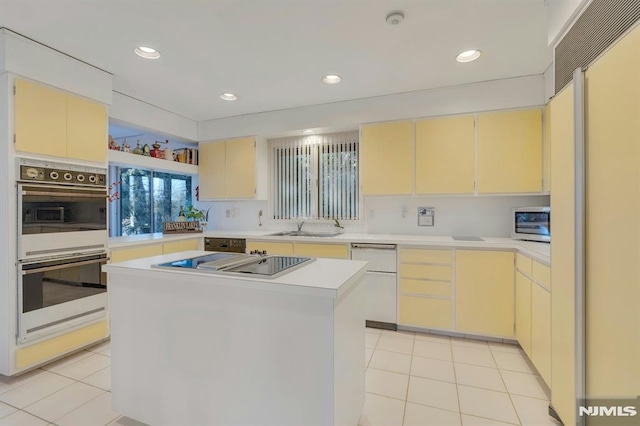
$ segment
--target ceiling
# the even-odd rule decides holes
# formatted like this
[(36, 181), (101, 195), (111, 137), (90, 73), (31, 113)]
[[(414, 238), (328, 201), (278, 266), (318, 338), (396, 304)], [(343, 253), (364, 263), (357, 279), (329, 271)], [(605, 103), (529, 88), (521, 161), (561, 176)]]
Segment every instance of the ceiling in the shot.
[[(179, 0), (57, 0), (0, 0), (0, 25), (114, 74), (114, 90), (194, 120), (199, 121), (482, 81), (543, 73), (552, 61), (551, 50), (547, 45), (545, 0)], [(463, 64), (455, 62), (456, 53), (473, 48), (482, 50), (483, 56), (475, 62)], [(163, 55), (158, 60), (145, 60), (135, 55), (133, 50), (138, 44), (155, 48)], [(406, 19), (399, 25), (393, 27), (385, 22), (386, 15), (393, 10), (403, 10)], [(342, 75), (342, 84), (324, 85), (320, 77), (330, 73)], [(220, 100), (219, 95), (226, 92), (236, 93), (240, 99), (233, 102)]]

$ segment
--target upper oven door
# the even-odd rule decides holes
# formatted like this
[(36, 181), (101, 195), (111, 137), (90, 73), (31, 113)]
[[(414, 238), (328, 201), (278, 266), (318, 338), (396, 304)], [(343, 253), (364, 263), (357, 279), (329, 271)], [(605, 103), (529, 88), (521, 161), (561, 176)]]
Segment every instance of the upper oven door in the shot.
[(22, 259), (72, 253), (78, 253), (105, 249), (107, 241), (107, 193), (105, 188), (97, 188), (19, 183), (18, 188), (18, 216), (19, 258)]

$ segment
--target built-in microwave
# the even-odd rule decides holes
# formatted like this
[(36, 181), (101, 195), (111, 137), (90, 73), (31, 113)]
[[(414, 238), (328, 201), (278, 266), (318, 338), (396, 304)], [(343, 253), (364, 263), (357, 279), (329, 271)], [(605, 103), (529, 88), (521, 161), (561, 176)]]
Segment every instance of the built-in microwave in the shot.
[(551, 238), (551, 234), (550, 207), (521, 207), (512, 209), (512, 228), (511, 237), (514, 239), (535, 241), (546, 242), (550, 242)]

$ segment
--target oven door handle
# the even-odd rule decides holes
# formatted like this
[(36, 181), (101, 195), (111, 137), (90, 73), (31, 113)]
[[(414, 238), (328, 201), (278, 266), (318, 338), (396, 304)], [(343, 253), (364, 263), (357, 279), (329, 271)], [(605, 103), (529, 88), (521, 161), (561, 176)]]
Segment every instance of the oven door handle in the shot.
[(79, 262), (68, 263), (39, 268), (22, 271), (22, 275), (29, 275), (29, 274), (45, 272), (55, 270), (63, 269), (67, 268), (71, 266), (82, 266), (91, 264), (102, 263), (106, 263), (107, 259), (95, 259), (91, 260)]
[(50, 196), (54, 197), (58, 196), (59, 197), (66, 196), (64, 197), (85, 198), (107, 198), (106, 193), (87, 194), (79, 193), (50, 192), (40, 191), (22, 191), (22, 195)]

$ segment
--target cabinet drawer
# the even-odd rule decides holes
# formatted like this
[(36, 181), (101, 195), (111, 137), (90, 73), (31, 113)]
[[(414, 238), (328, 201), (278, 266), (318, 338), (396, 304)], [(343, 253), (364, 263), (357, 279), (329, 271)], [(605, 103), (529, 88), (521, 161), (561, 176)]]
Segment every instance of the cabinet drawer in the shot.
[(298, 256), (303, 256), (327, 258), (348, 259), (348, 246), (341, 244), (317, 244), (295, 243), (294, 248), (294, 254)]
[(403, 293), (415, 293), (427, 295), (450, 297), (452, 292), (450, 282), (434, 281), (429, 281), (403, 278), (400, 281), (400, 291)]
[(533, 261), (532, 276), (535, 280), (541, 284), (549, 290), (551, 289), (551, 283), (550, 268), (536, 261)]
[(422, 297), (400, 296), (400, 311), (399, 320), (400, 324), (419, 326), (428, 328), (451, 329), (451, 301), (449, 300)]
[(293, 255), (293, 244), (291, 243), (265, 242), (267, 241), (247, 241), (246, 246), (246, 252), (249, 252), (253, 250), (258, 250), (262, 251), (266, 250), (268, 254), (281, 255)]
[(429, 279), (439, 281), (451, 281), (452, 273), (452, 267), (449, 265), (431, 265), (409, 264), (400, 264), (400, 276), (403, 278), (408, 278)]
[(524, 274), (530, 276), (532, 275), (532, 259), (517, 252), (516, 257), (516, 268)]
[(405, 249), (400, 250), (400, 262), (412, 262), (429, 263), (452, 264), (452, 250), (441, 250), (419, 249)]

